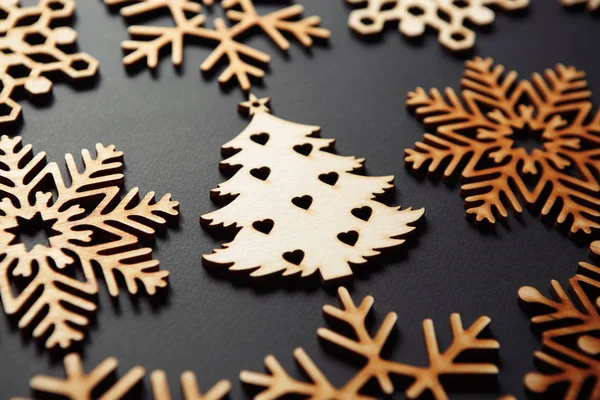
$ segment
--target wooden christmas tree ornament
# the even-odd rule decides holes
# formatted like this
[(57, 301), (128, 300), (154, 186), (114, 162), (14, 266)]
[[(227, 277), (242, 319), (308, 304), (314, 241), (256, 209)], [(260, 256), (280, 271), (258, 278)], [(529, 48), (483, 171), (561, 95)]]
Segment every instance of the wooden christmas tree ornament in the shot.
[[(13, 139), (3, 136), (0, 140), (0, 294), (5, 312), (10, 315), (18, 315), (20, 329), (33, 328), (33, 337), (44, 339), (48, 349), (57, 345), (67, 349), (74, 341), (83, 341), (85, 328), (90, 324), (88, 314), (96, 311), (96, 305), (90, 298), (98, 293), (98, 281), (93, 267), (100, 269), (111, 296), (118, 296), (120, 289), (116, 280), (118, 276), (124, 280), (128, 292), (135, 295), (141, 288), (151, 295), (167, 285), (168, 272), (159, 270), (159, 262), (152, 259), (152, 248), (139, 246), (139, 238), (152, 239), (157, 229), (165, 226), (168, 219), (178, 216), (178, 204), (167, 195), (155, 202), (153, 191), (140, 200), (139, 189), (134, 188), (121, 198), (121, 185), (123, 181), (123, 153), (110, 146), (96, 145), (97, 156), (93, 156), (86, 150), (82, 151), (83, 169), (78, 168), (72, 155), (66, 155), (66, 163), (70, 184), (66, 183), (56, 163), (46, 164), (44, 153), (34, 154), (31, 145), (22, 146), (20, 136)], [(28, 246), (20, 239), (33, 227), (46, 232), (47, 242)]]
[[(66, 379), (44, 376), (35, 376), (30, 381), (31, 389), (41, 394), (61, 396), (70, 400), (89, 400), (93, 398), (98, 398), (102, 400), (117, 400), (125, 398), (143, 379), (145, 375), (145, 369), (137, 365), (131, 369), (121, 378), (100, 393), (101, 385), (108, 377), (115, 373), (118, 363), (117, 359), (112, 357), (105, 360), (87, 375), (84, 371), (79, 354), (68, 354), (64, 360)], [(186, 371), (181, 376), (181, 388), (183, 395), (182, 400), (219, 400), (225, 398), (231, 388), (230, 382), (226, 380), (220, 381), (211, 389), (206, 394), (202, 395), (197, 384), (196, 376), (192, 371)], [(171, 394), (164, 371), (158, 370), (151, 373), (151, 383), (154, 400), (172, 400)], [(24, 398), (14, 398), (11, 400), (27, 400)]]
[(455, 375), (468, 376), (473, 378), (485, 375), (495, 375), (499, 372), (496, 365), (483, 362), (461, 362), (456, 359), (467, 351), (482, 352), (486, 350), (496, 351), (499, 347), (498, 342), (492, 339), (484, 339), (479, 337), (489, 324), (491, 319), (482, 316), (469, 327), (465, 329), (458, 314), (451, 314), (450, 323), (454, 340), (444, 351), (440, 350), (433, 323), (429, 318), (423, 322), (423, 333), (429, 362), (428, 366), (422, 367), (385, 359), (381, 353), (388, 340), (398, 318), (393, 312), (387, 314), (381, 326), (373, 336), (367, 328), (367, 319), (374, 301), (372, 297), (367, 297), (357, 307), (345, 287), (338, 290), (342, 308), (327, 305), (323, 309), (325, 314), (348, 325), (353, 331), (352, 337), (326, 328), (318, 329), (318, 336), (323, 340), (359, 356), (365, 360), (364, 366), (341, 388), (335, 388), (302, 348), (295, 349), (294, 356), (308, 380), (299, 380), (290, 376), (274, 356), (270, 355), (264, 358), (268, 373), (241, 371), (240, 378), (244, 383), (265, 388), (262, 392), (255, 397), (256, 400), (271, 400), (283, 398), (289, 395), (295, 395), (317, 400), (375, 399), (360, 392), (370, 380), (376, 382), (382, 393), (392, 395), (395, 391), (391, 376), (402, 376), (411, 378), (412, 382), (404, 393), (408, 399), (417, 399), (428, 393), (438, 400), (449, 398), (440, 377), (447, 375)]
[[(206, 16), (201, 13), (201, 5), (193, 0), (133, 0), (134, 4), (123, 7), (120, 13), (125, 17), (136, 17), (148, 15), (158, 10), (168, 10), (175, 23), (175, 27), (153, 26), (131, 26), (128, 31), (132, 35), (146, 40), (130, 40), (122, 42), (122, 48), (130, 53), (123, 58), (124, 65), (130, 65), (146, 59), (147, 67), (152, 68), (157, 67), (160, 50), (171, 45), (172, 61), (175, 66), (181, 65), (183, 58), (184, 39), (203, 40), (217, 45), (210, 55), (200, 67), (203, 72), (212, 72), (223, 59), (228, 65), (219, 77), (219, 82), (225, 84), (236, 78), (241, 88), (247, 91), (251, 86), (250, 78), (263, 78), (265, 74), (265, 66), (271, 60), (269, 55), (240, 42), (241, 38), (246, 36), (254, 29), (259, 29), (273, 41), (281, 50), (286, 51), (291, 46), (285, 35), (293, 37), (305, 47), (312, 47), (314, 38), (326, 40), (330, 37), (330, 31), (319, 27), (320, 17), (313, 16), (303, 19), (297, 19), (303, 14), (303, 7), (299, 5), (290, 6), (265, 15), (259, 15), (252, 0), (222, 0), (221, 5), (226, 11), (226, 17), (234, 23), (230, 26), (221, 18), (214, 19), (214, 29), (204, 27)], [(103, 0), (108, 6), (119, 6), (132, 3), (132, 0)], [(205, 5), (212, 5), (213, 1), (204, 0)]]
[(410, 38), (422, 37), (428, 27), (438, 31), (438, 40), (443, 46), (452, 51), (461, 51), (473, 48), (475, 44), (476, 33), (466, 26), (467, 21), (478, 26), (485, 26), (490, 24), (494, 21), (495, 15), (492, 6), (510, 11), (522, 10), (529, 5), (529, 0), (346, 0), (349, 4), (365, 6), (350, 13), (348, 24), (357, 33), (361, 35), (371, 35), (381, 33), (390, 22), (398, 22), (398, 30), (404, 35)]
[(234, 240), (204, 258), (205, 265), (227, 268), (233, 271), (249, 271), (254, 278), (278, 273), (285, 275), (300, 274), (305, 277), (319, 271), (323, 280), (328, 281), (353, 275), (350, 264), (362, 264), (385, 249), (401, 245), (405, 240), (398, 238), (414, 230), (409, 224), (419, 220), (424, 211), (389, 207), (373, 199), (393, 187), (393, 176), (371, 177), (356, 174), (363, 166), (364, 160), (336, 155), (330, 152), (335, 140), (318, 138), (319, 127), (296, 124), (276, 117), (267, 112), (267, 100), (252, 97), (239, 106), (253, 116), (247, 128), (237, 137), (223, 146), (223, 153), (229, 157), (221, 163), (221, 170), (234, 175), (211, 192), (213, 200), (235, 199), (221, 209), (202, 216), (201, 223), (208, 228), (230, 228), (239, 230)]
[(86, 53), (66, 54), (64, 46), (75, 44), (77, 33), (69, 27), (59, 26), (60, 22), (73, 16), (76, 3), (72, 0), (39, 0), (37, 5), (29, 7), (21, 7), (18, 0), (1, 0), (0, 5), (0, 26), (0, 125), (17, 121), (21, 115), (21, 106), (15, 101), (15, 96), (19, 90), (23, 90), (33, 98), (49, 95), (53, 84), (51, 80), (52, 74), (59, 72), (72, 81), (93, 77), (97, 72), (99, 62)]
[[(405, 161), (415, 171), (427, 170), (430, 174), (441, 173), (445, 179), (459, 174), (462, 180), (461, 193), (465, 198), (466, 213), (478, 222), (496, 223), (496, 217), (507, 218), (509, 208), (516, 213), (522, 213), (521, 203), (541, 209), (541, 217), (551, 218), (558, 224), (568, 226), (572, 235), (579, 232), (590, 234), (599, 228), (600, 206), (600, 112), (593, 112), (584, 72), (559, 64), (555, 70), (547, 70), (544, 75), (534, 74), (531, 80), (517, 81), (516, 71), (505, 74), (502, 66), (493, 64), (493, 60), (477, 58), (467, 62), (462, 84), (461, 98), (450, 88), (445, 90), (446, 98), (435, 88), (428, 93), (420, 87), (408, 95), (407, 105), (433, 134), (426, 133), (423, 141), (416, 144), (414, 149), (406, 150)], [(534, 143), (532, 150), (525, 147), (529, 143)]]
[(600, 7), (600, 0), (560, 0), (561, 4), (565, 6), (573, 6), (581, 4), (586, 4), (589, 11), (595, 11), (599, 9)]
[[(598, 334), (600, 327), (600, 315), (598, 311), (600, 304), (600, 268), (582, 261), (579, 265), (578, 273), (569, 280), (568, 292), (556, 281), (552, 279), (550, 288), (552, 296), (546, 297), (533, 287), (522, 287), (519, 291), (519, 298), (527, 305), (531, 306), (534, 315), (530, 320), (541, 333), (543, 349), (535, 353), (536, 360), (542, 367), (547, 367), (544, 372), (534, 372), (526, 375), (524, 381), (526, 387), (532, 392), (570, 400), (575, 400), (583, 398), (596, 399), (600, 398), (600, 340)], [(596, 241), (590, 250), (600, 256), (600, 247)]]

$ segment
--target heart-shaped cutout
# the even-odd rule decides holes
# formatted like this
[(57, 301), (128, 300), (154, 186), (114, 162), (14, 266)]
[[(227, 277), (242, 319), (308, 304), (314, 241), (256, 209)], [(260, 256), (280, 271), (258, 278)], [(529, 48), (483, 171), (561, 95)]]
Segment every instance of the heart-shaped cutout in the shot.
[(338, 180), (339, 179), (339, 175), (335, 172), (329, 172), (331, 173), (323, 174), (319, 175), (319, 180), (331, 186), (334, 186)]
[(270, 233), (274, 226), (274, 224), (273, 220), (269, 219), (264, 219), (266, 220), (259, 221), (255, 221), (252, 225), (253, 228), (258, 231), (266, 235)]
[(368, 221), (370, 218), (372, 214), (372, 210), (369, 206), (364, 206), (360, 208), (356, 208), (351, 211), (352, 215), (359, 219), (363, 220), (364, 221)]
[(270, 168), (266, 167), (263, 167), (259, 168), (251, 169), (250, 174), (256, 178), (261, 180), (264, 181), (269, 177), (271, 171)]
[(250, 139), (256, 143), (264, 146), (268, 142), (270, 137), (269, 136), (267, 133), (258, 133), (260, 134), (255, 134), (250, 136)]
[(312, 204), (313, 200), (311, 196), (307, 195), (305, 195), (300, 197), (296, 197), (292, 199), (292, 203), (298, 207), (304, 209), (304, 210), (308, 210)]
[(354, 246), (357, 243), (359, 236), (358, 232), (352, 230), (352, 231), (345, 232), (343, 233), (339, 233), (337, 236), (338, 240), (350, 246)]
[(291, 252), (287, 252), (283, 254), (283, 258), (288, 262), (295, 265), (299, 266), (301, 263), (304, 257), (304, 252), (301, 250), (296, 250)]
[(307, 143), (306, 144), (298, 145), (294, 146), (293, 149), (298, 153), (305, 156), (309, 156), (312, 151), (313, 147), (311, 144)]

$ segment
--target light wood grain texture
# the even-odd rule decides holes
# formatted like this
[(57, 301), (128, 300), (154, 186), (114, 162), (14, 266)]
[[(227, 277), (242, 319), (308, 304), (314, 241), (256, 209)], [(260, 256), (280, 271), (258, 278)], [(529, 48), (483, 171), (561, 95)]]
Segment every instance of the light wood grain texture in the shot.
[(248, 102), (242, 103), (253, 117), (247, 128), (238, 136), (223, 146), (223, 153), (230, 156), (221, 163), (221, 170), (234, 176), (211, 191), (211, 197), (216, 200), (235, 197), (233, 201), (221, 209), (202, 216), (201, 223), (207, 228), (220, 229), (224, 227), (240, 229), (234, 240), (212, 254), (203, 256), (205, 265), (227, 268), (233, 271), (247, 271), (254, 277), (276, 274), (309, 276), (318, 271), (325, 282), (353, 275), (350, 264), (363, 264), (385, 249), (399, 246), (405, 241), (400, 237), (414, 230), (409, 224), (419, 219), (425, 210), (401, 210), (397, 207), (388, 207), (373, 198), (393, 189), (393, 176), (371, 177), (354, 173), (363, 167), (364, 160), (336, 155), (324, 150), (332, 148), (334, 140), (318, 138), (319, 127), (296, 124), (276, 117), (266, 112), (266, 100), (253, 98)]
[(252, 0), (223, 0), (220, 4), (226, 11), (227, 18), (233, 23), (230, 27), (222, 18), (214, 19), (214, 29), (203, 27), (207, 17), (202, 14), (200, 4), (192, 0), (133, 0), (134, 4), (128, 5), (132, 0), (103, 0), (108, 6), (127, 5), (120, 11), (124, 17), (142, 16), (161, 9), (169, 11), (175, 23), (174, 27), (152, 26), (130, 26), (129, 33), (133, 36), (146, 38), (146, 40), (130, 40), (122, 42), (122, 48), (130, 53), (123, 58), (124, 64), (129, 65), (145, 60), (149, 68), (157, 67), (160, 50), (170, 45), (173, 65), (182, 65), (184, 39), (189, 38), (201, 39), (210, 43), (216, 43), (216, 47), (200, 67), (203, 72), (212, 72), (220, 61), (224, 60), (227, 66), (218, 79), (220, 83), (224, 84), (236, 79), (242, 89), (247, 90), (251, 87), (251, 78), (264, 78), (266, 65), (270, 60), (270, 55), (239, 42), (240, 38), (248, 34), (255, 28), (259, 29), (273, 41), (281, 50), (286, 51), (291, 46), (285, 35), (293, 37), (305, 47), (312, 47), (314, 38), (329, 39), (330, 31), (319, 27), (320, 17), (313, 16), (299, 20), (304, 8), (299, 5), (292, 5), (265, 15), (259, 15)]
[(600, 315), (598, 311), (600, 304), (600, 268), (583, 262), (579, 264), (578, 273), (569, 280), (568, 294), (558, 281), (552, 280), (550, 285), (551, 297), (543, 296), (536, 288), (526, 286), (519, 289), (519, 298), (530, 307), (533, 314), (531, 321), (541, 333), (543, 349), (534, 353), (538, 365), (549, 368), (551, 372), (547, 368), (540, 372), (528, 373), (524, 379), (525, 386), (533, 392), (567, 400), (574, 400), (582, 398), (596, 399), (600, 398), (600, 340), (597, 336), (600, 326)]
[[(101, 387), (101, 383), (107, 378), (116, 372), (118, 362), (116, 358), (112, 357), (105, 360), (88, 374), (84, 372), (79, 354), (69, 354), (64, 358), (64, 363), (66, 375), (65, 379), (47, 376), (35, 376), (30, 381), (31, 389), (41, 394), (48, 395), (64, 396), (69, 400), (89, 400), (93, 398), (101, 400), (117, 400), (125, 398), (142, 380), (146, 374), (144, 368), (137, 366), (133, 367), (122, 377), (105, 389)], [(183, 394), (182, 400), (219, 400), (225, 398), (231, 387), (230, 381), (223, 380), (218, 383), (204, 395), (200, 393), (194, 373), (187, 371), (181, 375), (181, 387)], [(152, 393), (155, 400), (172, 400), (166, 374), (161, 370), (152, 371), (151, 378)], [(11, 400), (27, 400), (23, 398), (14, 398)]]
[(565, 6), (572, 6), (580, 4), (586, 4), (589, 11), (595, 11), (599, 9), (600, 7), (600, 0), (560, 0), (561, 4)]
[[(405, 161), (415, 171), (425, 170), (431, 174), (442, 174), (445, 179), (460, 175), (462, 182), (461, 193), (465, 199), (466, 213), (478, 222), (486, 221), (494, 225), (497, 217), (507, 218), (509, 208), (516, 213), (522, 213), (521, 203), (540, 208), (541, 217), (554, 220), (557, 224), (569, 227), (571, 233), (590, 234), (600, 227), (600, 184), (597, 179), (600, 171), (600, 113), (594, 112), (584, 72), (560, 64), (553, 70), (546, 70), (544, 75), (534, 74), (531, 80), (518, 80), (514, 71), (505, 74), (502, 66), (493, 64), (492, 58), (467, 61), (460, 96), (448, 87), (444, 96), (435, 88), (428, 93), (420, 88), (408, 94), (407, 105), (433, 134), (426, 133), (423, 142), (416, 143), (415, 148), (406, 150)], [(537, 141), (538, 148), (528, 151), (521, 144), (523, 140)]]
[(399, 317), (393, 312), (387, 314), (382, 324), (375, 334), (371, 334), (367, 328), (367, 318), (375, 300), (370, 296), (366, 297), (359, 306), (355, 305), (345, 287), (338, 290), (342, 308), (327, 305), (323, 309), (325, 314), (348, 325), (355, 335), (350, 336), (325, 328), (318, 329), (318, 335), (322, 340), (355, 354), (365, 360), (365, 365), (340, 389), (332, 385), (303, 349), (296, 349), (294, 355), (297, 362), (307, 377), (306, 381), (296, 379), (289, 375), (273, 355), (264, 358), (268, 373), (260, 373), (249, 371), (241, 371), (240, 378), (244, 383), (265, 388), (254, 399), (259, 400), (274, 400), (289, 395), (298, 395), (317, 400), (372, 399), (372, 397), (359, 393), (370, 380), (374, 380), (385, 395), (392, 395), (395, 391), (392, 376), (404, 376), (412, 379), (412, 384), (403, 392), (408, 399), (415, 399), (428, 394), (437, 399), (448, 399), (447, 393), (439, 377), (445, 375), (456, 375), (476, 377), (484, 375), (494, 375), (499, 372), (495, 364), (480, 362), (457, 362), (456, 358), (467, 351), (497, 350), (499, 346), (498, 342), (492, 339), (483, 339), (478, 337), (491, 321), (488, 317), (481, 317), (465, 330), (459, 314), (451, 314), (450, 323), (454, 340), (445, 350), (440, 350), (433, 323), (429, 318), (423, 322), (423, 330), (429, 365), (423, 367), (385, 359), (381, 354)]
[[(181, 388), (184, 400), (219, 400), (225, 397), (231, 389), (231, 383), (225, 379), (220, 381), (204, 395), (201, 394), (198, 386), (196, 377), (194, 373), (190, 371), (185, 371), (181, 376)], [(161, 370), (156, 370), (151, 375), (152, 389), (155, 400), (172, 400), (165, 372)]]
[(350, 13), (348, 24), (357, 33), (361, 35), (371, 35), (381, 33), (390, 22), (398, 22), (398, 30), (406, 36), (411, 38), (420, 37), (424, 35), (428, 27), (438, 31), (438, 40), (446, 48), (453, 51), (464, 51), (474, 47), (476, 38), (475, 32), (465, 25), (467, 21), (475, 25), (484, 26), (491, 24), (495, 17), (493, 7), (513, 11), (525, 9), (529, 4), (529, 0), (346, 0), (349, 4), (360, 5), (365, 7), (354, 10)]
[(0, 126), (17, 121), (21, 115), (21, 107), (14, 97), (16, 91), (22, 88), (31, 97), (47, 96), (51, 91), (53, 83), (50, 79), (55, 72), (60, 72), (71, 81), (75, 81), (92, 77), (97, 73), (98, 61), (86, 53), (67, 54), (63, 46), (75, 44), (77, 33), (69, 27), (57, 25), (74, 15), (75, 5), (74, 0), (39, 0), (38, 5), (22, 8), (17, 0), (1, 0), (0, 5), (0, 13), (5, 13), (6, 17), (0, 21)]
[[(65, 157), (69, 180), (64, 179), (56, 163), (47, 164), (44, 153), (34, 153), (31, 145), (22, 146), (20, 136), (12, 139), (2, 135), (0, 144), (0, 293), (5, 312), (10, 315), (18, 315), (20, 329), (33, 328), (33, 337), (45, 339), (46, 347), (60, 346), (67, 349), (75, 341), (83, 341), (85, 328), (89, 325), (88, 315), (96, 311), (96, 303), (89, 298), (99, 293), (98, 280), (92, 267), (98, 266), (112, 296), (117, 296), (120, 291), (116, 278), (121, 276), (129, 293), (136, 294), (141, 288), (151, 295), (167, 285), (168, 271), (159, 271), (159, 261), (152, 259), (152, 248), (139, 246), (139, 238), (151, 239), (155, 236), (156, 230), (178, 215), (178, 204), (167, 195), (155, 202), (153, 191), (139, 200), (139, 189), (134, 188), (121, 198), (121, 185), (123, 181), (123, 153), (110, 146), (96, 145), (96, 157), (86, 150), (82, 151), (83, 170), (77, 167), (74, 157), (69, 154)], [(35, 221), (49, 233), (48, 242), (28, 248), (19, 238), (27, 221), (31, 224)], [(22, 290), (15, 290), (14, 283), (19, 283)]]

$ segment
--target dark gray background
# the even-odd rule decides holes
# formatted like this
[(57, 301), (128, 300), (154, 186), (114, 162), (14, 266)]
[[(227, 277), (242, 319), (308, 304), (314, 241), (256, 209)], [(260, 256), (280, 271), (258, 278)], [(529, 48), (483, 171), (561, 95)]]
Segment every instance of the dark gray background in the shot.
[[(108, 356), (118, 356), (122, 373), (134, 365), (167, 370), (174, 388), (181, 370), (195, 370), (204, 389), (223, 377), (233, 381), (233, 399), (244, 394), (237, 377), (241, 369), (263, 370), (263, 357), (271, 352), (292, 372), (295, 368), (291, 351), (301, 345), (336, 384), (342, 384), (355, 370), (324, 349), (316, 339), (316, 329), (325, 323), (320, 306), (337, 301), (333, 293), (310, 284), (291, 284), (256, 287), (239, 284), (206, 273), (200, 258), (219, 244), (199, 226), (199, 215), (215, 208), (208, 195), (211, 188), (225, 179), (219, 172), (220, 146), (243, 130), (248, 122), (235, 112), (242, 95), (238, 89), (222, 91), (215, 79), (204, 79), (197, 68), (209, 53), (208, 47), (187, 46), (183, 69), (176, 71), (165, 56), (155, 75), (144, 69), (130, 76), (121, 64), (120, 42), (127, 38), (126, 26), (120, 15), (109, 12), (100, 0), (79, 1), (75, 26), (79, 34), (79, 48), (100, 60), (100, 76), (95, 88), (79, 92), (64, 84), (55, 86), (55, 102), (40, 109), (23, 100), (24, 123), (19, 132), (38, 151), (47, 151), (49, 160), (62, 162), (64, 154), (92, 148), (96, 142), (112, 143), (125, 152), (127, 188), (139, 186), (143, 192), (171, 193), (181, 204), (180, 226), (158, 241), (154, 255), (172, 273), (166, 303), (155, 309), (147, 300), (133, 301), (125, 293), (113, 304), (103, 287), (99, 300), (100, 309), (84, 347), (85, 366), (89, 369)], [(448, 316), (459, 311), (467, 325), (480, 315), (492, 317), (491, 333), (501, 343), (499, 384), (486, 394), (458, 394), (456, 398), (493, 399), (507, 392), (524, 398), (523, 374), (534, 369), (532, 352), (541, 347), (517, 301), (517, 289), (524, 284), (546, 289), (551, 278), (564, 283), (575, 272), (578, 261), (587, 259), (587, 250), (526, 212), (520, 222), (511, 216), (506, 226), (499, 225), (494, 233), (483, 233), (464, 219), (463, 202), (456, 187), (414, 178), (404, 167), (403, 152), (422, 136), (423, 128), (404, 108), (406, 93), (416, 87), (458, 87), (464, 60), (443, 50), (432, 33), (419, 45), (411, 44), (391, 28), (379, 41), (368, 42), (355, 36), (346, 25), (349, 7), (343, 1), (303, 0), (307, 15), (319, 15), (332, 34), (329, 46), (317, 46), (308, 53), (294, 43), (287, 58), (260, 34), (246, 42), (273, 55), (264, 86), (253, 89), (258, 96), (271, 95), (277, 116), (300, 123), (321, 125), (323, 136), (336, 138), (338, 154), (366, 157), (368, 172), (373, 175), (395, 174), (397, 186), (396, 202), (405, 206), (426, 207), (426, 222), (411, 241), (407, 252), (387, 259), (372, 273), (356, 279), (351, 289), (356, 300), (374, 294), (379, 321), (389, 310), (399, 313), (399, 326), (394, 357), (419, 364), (426, 361), (421, 332), (421, 320), (434, 318), (443, 345), (449, 342)], [(587, 70), (591, 89), (600, 94), (600, 64), (595, 41), (600, 29), (600, 20), (580, 8), (568, 12), (554, 0), (533, 0), (529, 12), (514, 17), (499, 11), (493, 29), (477, 30), (476, 55), (489, 56), (525, 77), (561, 62)], [(3, 398), (28, 394), (28, 379), (35, 374), (62, 375), (62, 365), (3, 318), (0, 324), (0, 391)]]

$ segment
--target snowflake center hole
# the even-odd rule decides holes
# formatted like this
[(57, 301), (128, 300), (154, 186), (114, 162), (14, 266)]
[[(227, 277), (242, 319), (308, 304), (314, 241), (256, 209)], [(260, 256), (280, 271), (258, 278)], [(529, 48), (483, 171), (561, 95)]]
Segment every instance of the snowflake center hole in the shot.
[(52, 228), (56, 220), (44, 221), (40, 214), (38, 212), (33, 218), (28, 219), (17, 217), (18, 225), (15, 232), (16, 238), (17, 239), (16, 243), (23, 243), (28, 251), (30, 251), (37, 245), (41, 245), (46, 247), (50, 247), (50, 243), (49, 241), (50, 237), (60, 234), (52, 229)]
[(544, 130), (542, 129), (532, 129), (529, 125), (525, 125), (521, 128), (517, 128), (513, 127), (513, 132), (511, 136), (513, 143), (513, 148), (523, 148), (529, 155), (536, 149), (543, 150), (543, 145), (544, 141), (542, 137)]

